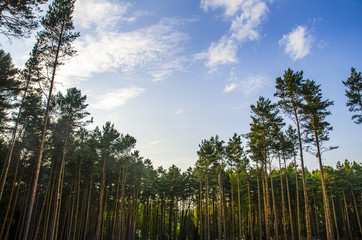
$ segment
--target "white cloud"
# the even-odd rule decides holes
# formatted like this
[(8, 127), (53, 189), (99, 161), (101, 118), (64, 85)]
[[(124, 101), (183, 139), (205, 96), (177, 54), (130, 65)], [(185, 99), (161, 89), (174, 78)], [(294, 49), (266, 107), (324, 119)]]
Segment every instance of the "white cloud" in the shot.
[(132, 88), (123, 88), (108, 92), (100, 96), (95, 97), (96, 101), (97, 102), (93, 105), (90, 106), (97, 109), (110, 110), (120, 106), (124, 105), (131, 99), (136, 97), (145, 92), (145, 88), (134, 87), (130, 87)]
[(224, 36), (218, 43), (212, 43), (208, 50), (208, 54), (207, 57), (208, 59), (206, 63), (207, 66), (212, 67), (221, 64), (233, 63), (237, 63), (236, 52), (237, 54), (237, 46), (234, 41), (231, 40)]
[(132, 22), (136, 20), (137, 16), (127, 16), (127, 10), (131, 7), (131, 3), (121, 2), (116, 3), (106, 0), (77, 0), (75, 6), (74, 17), (76, 26), (80, 26), (83, 28), (90, 28), (96, 26), (96, 31), (104, 31), (108, 29), (116, 26), (118, 22)]
[(223, 92), (227, 93), (232, 91), (236, 89), (239, 85), (240, 84), (232, 83), (229, 85), (227, 85), (223, 91)]
[(156, 81), (164, 79), (169, 76), (175, 71), (182, 70), (183, 66), (184, 57), (181, 56), (182, 52), (182, 44), (187, 39), (187, 35), (175, 29), (179, 21), (172, 19), (166, 19), (157, 24), (130, 32), (116, 32), (112, 31), (100, 33), (93, 35), (86, 35), (75, 42), (74, 46), (77, 51), (77, 55), (70, 60), (61, 70), (61, 74), (63, 77), (63, 81), (68, 81), (81, 80), (92, 76), (93, 74), (113, 71), (119, 69), (124, 72), (136, 70), (140, 73), (150, 74), (150, 78)]
[(283, 35), (280, 41), (279, 40), (279, 45), (284, 46), (285, 46), (285, 52), (295, 61), (302, 58), (306, 57), (309, 53), (312, 47), (313, 42), (313, 38), (312, 36), (308, 31), (307, 27), (303, 26), (297, 26), (297, 27), (290, 32), (290, 33)]
[(267, 85), (268, 85), (268, 79), (266, 76), (258, 75), (254, 75), (256, 76), (252, 76), (242, 81), (241, 81), (240, 85), (241, 91), (242, 89), (243, 94), (248, 95), (258, 92), (261, 89)]
[(213, 42), (209, 48), (207, 53), (207, 57), (206, 65), (210, 67), (237, 62), (237, 57), (236, 57), (238, 49), (245, 41), (253, 41), (260, 38), (259, 29), (258, 29), (261, 24), (263, 19), (265, 19), (268, 11), (269, 11), (265, 0), (201, 0), (201, 6), (205, 11), (210, 8), (215, 9), (223, 7), (225, 19), (232, 22), (228, 34), (225, 34), (217, 43)]
[(180, 108), (176, 110), (175, 115), (180, 115), (184, 112), (183, 109)]

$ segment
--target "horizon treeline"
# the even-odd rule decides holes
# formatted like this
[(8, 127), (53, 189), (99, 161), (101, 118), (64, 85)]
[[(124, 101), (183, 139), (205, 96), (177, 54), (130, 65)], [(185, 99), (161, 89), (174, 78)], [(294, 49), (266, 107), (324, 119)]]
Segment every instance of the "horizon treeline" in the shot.
[[(75, 54), (72, 44), (79, 35), (74, 29), (72, 18), (75, 0), (53, 0), (45, 15), (39, 20), (39, 6), (47, 2), (43, 0), (0, 3), (0, 33), (9, 38), (23, 38), (39, 27), (34, 46), (24, 67), (20, 70), (14, 66), (10, 54), (0, 49), (0, 168), (0, 239), (170, 239), (290, 239), (295, 240), (310, 239), (362, 239), (361, 213), (362, 209), (362, 163), (340, 159), (335, 168), (323, 165), (322, 153), (338, 147), (328, 145), (329, 133), (333, 128), (328, 121), (329, 108), (334, 102), (324, 98), (320, 87), (315, 80), (304, 79), (302, 71), (286, 70), (282, 77), (276, 78), (274, 96), (278, 98), (278, 103), (262, 96), (251, 107), (250, 132), (236, 133), (225, 141), (216, 135), (200, 141), (196, 164), (184, 171), (174, 165), (168, 168), (156, 167), (136, 149), (136, 139), (128, 134), (119, 132), (109, 120), (102, 126), (90, 129), (89, 124), (94, 121), (87, 109), (87, 99), (78, 88), (69, 88), (65, 93), (55, 92), (56, 74), (58, 67)], [(352, 119), (357, 125), (362, 123), (362, 80), (361, 73), (352, 68), (350, 77), (342, 83), (346, 86), (347, 106), (353, 114)], [(320, 168), (311, 172), (303, 165), (305, 152), (312, 153)]]

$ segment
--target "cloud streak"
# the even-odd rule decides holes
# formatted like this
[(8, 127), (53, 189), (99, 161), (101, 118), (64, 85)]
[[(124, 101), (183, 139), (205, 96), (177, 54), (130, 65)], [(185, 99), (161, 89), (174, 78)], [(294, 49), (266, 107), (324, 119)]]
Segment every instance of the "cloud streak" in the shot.
[(110, 110), (121, 106), (124, 105), (130, 100), (140, 95), (145, 92), (144, 88), (135, 87), (131, 87), (129, 88), (123, 88), (108, 92), (100, 96), (95, 97), (96, 101), (95, 104), (92, 104), (91, 107), (98, 109), (106, 110)]
[(313, 38), (306, 26), (297, 26), (297, 27), (287, 34), (283, 35), (280, 41), (279, 40), (279, 45), (285, 47), (284, 52), (289, 55), (293, 61), (295, 61), (299, 59), (303, 59), (305, 57), (309, 54), (313, 44)]

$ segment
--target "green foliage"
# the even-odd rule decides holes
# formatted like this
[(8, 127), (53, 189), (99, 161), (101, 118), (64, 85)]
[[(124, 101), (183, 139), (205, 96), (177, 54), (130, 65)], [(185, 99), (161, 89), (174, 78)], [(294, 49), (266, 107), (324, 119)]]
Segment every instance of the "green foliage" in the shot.
[(8, 111), (14, 107), (15, 98), (18, 94), (20, 90), (19, 88), (20, 82), (16, 80), (16, 75), (18, 71), (13, 65), (11, 57), (9, 53), (5, 53), (4, 51), (0, 49), (0, 131), (2, 132), (6, 126), (6, 122), (8, 121)]
[(38, 27), (38, 20), (36, 14), (40, 12), (39, 5), (47, 2), (47, 0), (0, 0), (0, 33), (10, 38), (14, 38), (29, 37), (31, 31)]
[(344, 85), (347, 89), (345, 90), (345, 94), (348, 99), (346, 105), (348, 108), (349, 106), (349, 111), (354, 112), (358, 112), (352, 116), (352, 121), (353, 119), (356, 124), (361, 124), (362, 122), (362, 79), (361, 72), (357, 73), (355, 69), (351, 67), (351, 74), (347, 81), (342, 81)]

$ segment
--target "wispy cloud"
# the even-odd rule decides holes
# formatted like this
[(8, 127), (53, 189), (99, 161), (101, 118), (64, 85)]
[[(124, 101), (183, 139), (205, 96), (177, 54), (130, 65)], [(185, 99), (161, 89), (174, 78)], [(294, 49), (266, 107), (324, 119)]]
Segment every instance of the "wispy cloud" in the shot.
[(175, 115), (180, 115), (184, 113), (184, 110), (180, 108), (175, 111)]
[(293, 61), (295, 61), (299, 59), (303, 59), (305, 57), (309, 54), (313, 44), (313, 38), (311, 34), (308, 30), (306, 26), (297, 26), (297, 27), (290, 32), (290, 33), (283, 35), (280, 41), (279, 40), (279, 45), (285, 47), (285, 53), (286, 53), (291, 57)]
[(119, 89), (105, 93), (105, 94), (98, 96), (95, 97), (96, 101), (96, 103), (90, 106), (98, 109), (109, 110), (126, 104), (129, 100), (134, 98), (145, 92), (145, 88), (134, 87), (130, 87), (132, 88), (125, 88)]
[(245, 95), (249, 95), (257, 93), (259, 91), (270, 84), (269, 79), (269, 78), (263, 75), (252, 75), (238, 82), (233, 82), (228, 85), (224, 88), (223, 92), (228, 93), (232, 91), (238, 90), (242, 92)]
[(257, 75), (249, 77), (248, 78), (242, 81), (240, 85), (242, 92), (246, 95), (254, 94), (269, 84), (268, 79), (266, 76), (260, 75)]
[[(149, 80), (158, 81), (166, 78), (176, 71), (182, 70), (185, 59), (183, 55), (183, 45), (189, 37), (186, 34), (178, 30), (182, 24), (188, 23), (184, 20), (172, 19), (163, 19), (159, 23), (134, 30), (126, 32), (113, 26), (121, 26), (124, 21), (132, 22), (136, 20), (141, 13), (134, 13), (131, 17), (129, 13), (130, 3), (117, 2), (106, 0), (97, 1), (93, 0), (80, 0), (76, 7), (76, 20), (83, 27), (90, 27), (100, 29), (94, 32), (88, 32), (75, 42), (74, 46), (77, 51), (77, 55), (71, 58), (69, 63), (62, 67), (61, 75), (65, 81), (83, 80), (92, 76), (93, 74), (114, 71), (119, 71), (123, 72), (134, 71), (147, 75)], [(90, 13), (86, 12), (89, 8)]]
[(228, 64), (237, 62), (237, 57), (236, 57), (238, 49), (245, 41), (253, 41), (260, 38), (259, 27), (269, 11), (265, 0), (201, 0), (201, 6), (206, 12), (210, 7), (211, 9), (224, 8), (224, 16), (226, 20), (232, 22), (228, 33), (223, 36), (218, 42), (213, 42), (205, 55), (206, 61), (206, 66), (213, 67), (220, 65)]
[(236, 89), (239, 85), (240, 84), (232, 83), (231, 84), (226, 86), (223, 91), (223, 92), (227, 93), (232, 91)]

